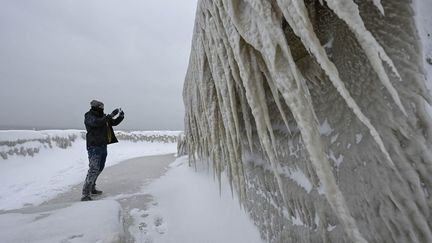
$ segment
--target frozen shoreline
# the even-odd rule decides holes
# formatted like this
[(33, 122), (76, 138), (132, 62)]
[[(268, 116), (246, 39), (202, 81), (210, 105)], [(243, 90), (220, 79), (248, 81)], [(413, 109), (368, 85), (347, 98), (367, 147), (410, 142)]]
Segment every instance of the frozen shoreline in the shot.
[[(88, 167), (88, 161), (85, 142), (81, 135), (83, 131), (75, 130), (68, 130), (64, 131), (0, 131), (0, 141), (4, 143), (0, 147), (1, 151), (12, 148), (18, 152), (9, 156), (6, 160), (0, 158), (0, 177), (3, 181), (0, 185), (0, 210), (8, 210), (21, 208), (25, 206), (32, 206), (39, 205), (61, 193), (69, 190), (72, 186), (84, 180)], [(176, 153), (176, 142), (153, 142), (156, 135), (169, 135), (175, 137), (177, 132), (138, 132), (133, 133), (117, 132), (121, 136), (132, 135), (130, 140), (120, 140), (118, 144), (109, 145), (106, 166), (109, 167), (127, 159), (144, 156)], [(23, 155), (19, 152), (26, 149), (39, 151), (32, 155)]]

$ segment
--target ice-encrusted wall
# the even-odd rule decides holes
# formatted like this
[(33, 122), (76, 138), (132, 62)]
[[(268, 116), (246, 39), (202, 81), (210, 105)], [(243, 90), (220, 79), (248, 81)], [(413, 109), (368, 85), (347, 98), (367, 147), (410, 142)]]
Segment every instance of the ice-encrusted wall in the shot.
[(198, 159), (210, 161), (217, 176), (226, 171), (238, 196), (260, 230), (263, 238), (270, 242), (432, 242), (430, 189), (432, 185), (431, 121), (425, 109), (426, 103), (432, 100), (426, 88), (422, 57), (411, 0), (362, 1), (312, 0), (199, 0), (189, 65), (184, 86), (186, 149), (193, 163)]

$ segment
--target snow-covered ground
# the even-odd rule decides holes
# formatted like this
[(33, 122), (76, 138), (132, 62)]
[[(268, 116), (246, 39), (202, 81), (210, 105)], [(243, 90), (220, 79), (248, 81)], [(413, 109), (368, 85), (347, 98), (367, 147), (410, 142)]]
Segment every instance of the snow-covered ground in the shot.
[(121, 207), (118, 202), (111, 200), (105, 200), (88, 203), (83, 203), (68, 205), (63, 208), (53, 208), (31, 213), (18, 213), (0, 214), (0, 241), (7, 243), (20, 243), (29, 242), (36, 243), (59, 242), (63, 243), (70, 242), (92, 242), (109, 243), (120, 242), (120, 238), (123, 233), (123, 229), (120, 216)]
[[(181, 157), (171, 164), (166, 174), (150, 183), (143, 183), (141, 189), (130, 195), (113, 195), (90, 202), (72, 202), (56, 204), (46, 204), (36, 207), (25, 207), (29, 205), (38, 205), (62, 192), (70, 190), (71, 186), (81, 182), (85, 176), (88, 165), (84, 139), (78, 135), (66, 148), (56, 147), (53, 141), (51, 147), (42, 145), (40, 140), (29, 141), (33, 139), (45, 139), (50, 135), (52, 141), (54, 136), (65, 138), (82, 133), (82, 131), (54, 131), (34, 132), (11, 131), (0, 133), (0, 142), (9, 141), (3, 148), (14, 146), (40, 147), (39, 152), (32, 155), (11, 154), (7, 159), (0, 159), (0, 209), (9, 211), (0, 212), (0, 242), (118, 242), (120, 238), (130, 234), (136, 242), (168, 243), (211, 242), (242, 243), (262, 242), (259, 232), (248, 215), (241, 207), (236, 196), (232, 195), (227, 179), (222, 177), (220, 195), (217, 181), (212, 178), (212, 171), (198, 163), (198, 171), (188, 165), (188, 156)], [(107, 169), (119, 168), (118, 172), (145, 178), (139, 173), (128, 173), (126, 169), (135, 169), (134, 166), (123, 166), (131, 162), (118, 163), (133, 157), (158, 154), (175, 153), (176, 143), (136, 142), (124, 140), (109, 147), (107, 166), (118, 165)], [(124, 203), (127, 197), (140, 198), (140, 196), (149, 197), (150, 201), (143, 200), (138, 208)], [(129, 225), (122, 221), (126, 217), (131, 218), (133, 222)]]
[(231, 190), (226, 177), (222, 176), (221, 187), (221, 192), (219, 196), (218, 182), (212, 178), (212, 172), (203, 167), (196, 170), (188, 165), (188, 156), (179, 158), (171, 164), (168, 172), (145, 188), (144, 193), (152, 195), (155, 200), (147, 210), (132, 209), (131, 213), (134, 218), (134, 225), (129, 229), (135, 237), (136, 242), (186, 243), (190, 242), (233, 243), (249, 243), (262, 242), (258, 231), (246, 212), (241, 208), (237, 198), (231, 194)]
[[(37, 149), (38, 152), (32, 156), (28, 155), (16, 154), (8, 155), (7, 159), (0, 158), (0, 210), (7, 210), (20, 208), (24, 206), (38, 205), (54, 197), (60, 193), (68, 190), (71, 186), (84, 180), (88, 167), (88, 162), (85, 141), (82, 137), (82, 131), (72, 130), (64, 131), (0, 131), (0, 151), (7, 151), (14, 147), (19, 152), (21, 148), (28, 149)], [(130, 158), (152, 155), (176, 153), (176, 143), (172, 142), (167, 143), (161, 142), (134, 141), (120, 140), (120, 143), (109, 145), (106, 166), (108, 167)], [(158, 135), (177, 136), (179, 132), (135, 132), (142, 135), (141, 138), (149, 138)], [(63, 144), (68, 144), (66, 148), (62, 148), (54, 144), (55, 137), (64, 139)], [(73, 142), (68, 138), (74, 137)], [(9, 145), (2, 145), (2, 143), (9, 143)], [(126, 132), (119, 132), (123, 134)], [(49, 141), (51, 145), (46, 142)]]

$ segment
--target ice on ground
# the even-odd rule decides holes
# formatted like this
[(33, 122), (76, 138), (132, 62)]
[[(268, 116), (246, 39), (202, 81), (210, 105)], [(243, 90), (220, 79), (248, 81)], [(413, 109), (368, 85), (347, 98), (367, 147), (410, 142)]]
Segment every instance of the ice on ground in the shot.
[(38, 212), (28, 213), (9, 213), (0, 215), (0, 236), (1, 242), (8, 243), (18, 243), (31, 242), (35, 243), (58, 242), (73, 242), (90, 243), (99, 242), (103, 243), (116, 242), (120, 242), (122, 236), (121, 209), (120, 204), (113, 200), (96, 201), (76, 203), (59, 209), (50, 209)]

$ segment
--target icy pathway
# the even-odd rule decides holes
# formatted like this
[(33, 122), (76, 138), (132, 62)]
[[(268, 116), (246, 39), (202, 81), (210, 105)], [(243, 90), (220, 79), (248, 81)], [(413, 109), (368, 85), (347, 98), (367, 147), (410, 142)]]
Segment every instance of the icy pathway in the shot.
[[(142, 193), (143, 188), (149, 184), (153, 180), (163, 175), (166, 171), (169, 164), (175, 160), (174, 154), (150, 156), (129, 159), (111, 167), (106, 168), (100, 176), (97, 183), (97, 187), (104, 192), (102, 195), (94, 197), (97, 201), (108, 199), (113, 199), (119, 202), (122, 207), (123, 219), (123, 224), (125, 231), (125, 242), (132, 242), (135, 237), (128, 230), (134, 221), (131, 215), (131, 211), (143, 210), (147, 210), (149, 203), (153, 201), (151, 195)], [(55, 205), (70, 202), (79, 201), (81, 195), (82, 183), (75, 186), (68, 192), (61, 194), (57, 197), (43, 204), (44, 205)]]
[[(174, 154), (168, 154), (130, 159), (105, 169), (98, 180), (98, 187), (105, 192), (93, 202), (79, 202), (82, 184), (76, 185), (69, 191), (59, 195), (55, 198), (37, 207), (29, 207), (0, 213), (0, 224), (3, 218), (16, 218), (17, 223), (23, 215), (29, 214), (37, 218), (58, 209), (72, 213), (73, 223), (68, 219), (65, 224), (60, 223), (54, 223), (53, 232), (66, 232), (70, 235), (74, 232), (85, 232), (80, 234), (74, 233), (70, 242), (88, 242), (84, 236), (90, 235), (93, 230), (99, 230), (100, 226), (94, 226), (90, 229), (79, 229), (91, 225), (109, 224), (103, 220), (109, 217), (110, 212), (116, 216), (115, 205), (110, 205), (116, 201), (121, 205), (123, 223), (124, 239), (120, 242), (143, 242), (147, 243), (190, 242), (261, 242), (258, 232), (246, 215), (231, 196), (227, 185), (223, 186), (223, 196), (219, 196), (217, 184), (211, 177), (202, 172), (195, 172), (193, 168), (188, 167), (184, 157), (175, 161)], [(82, 211), (75, 210), (76, 216), (69, 208), (73, 205)], [(96, 219), (92, 217), (97, 210), (102, 211)], [(31, 234), (33, 227), (31, 222), (26, 232)], [(67, 224), (72, 224), (74, 231), (69, 233)], [(3, 232), (0, 228), (0, 238), (9, 232)], [(112, 206), (103, 208), (101, 202)], [(16, 229), (22, 226), (16, 225)]]
[[(123, 199), (136, 194), (140, 192), (144, 186), (148, 184), (151, 180), (161, 177), (166, 171), (169, 164), (175, 160), (174, 154), (163, 155), (149, 156), (129, 159), (110, 167), (104, 169), (97, 181), (97, 188), (104, 192), (102, 195), (95, 197), (96, 199), (113, 198), (117, 199), (119, 198)], [(80, 201), (82, 187), (82, 183), (80, 183), (67, 192), (59, 195), (55, 198), (42, 204), (44, 205), (51, 204), (55, 204), (76, 201)]]

